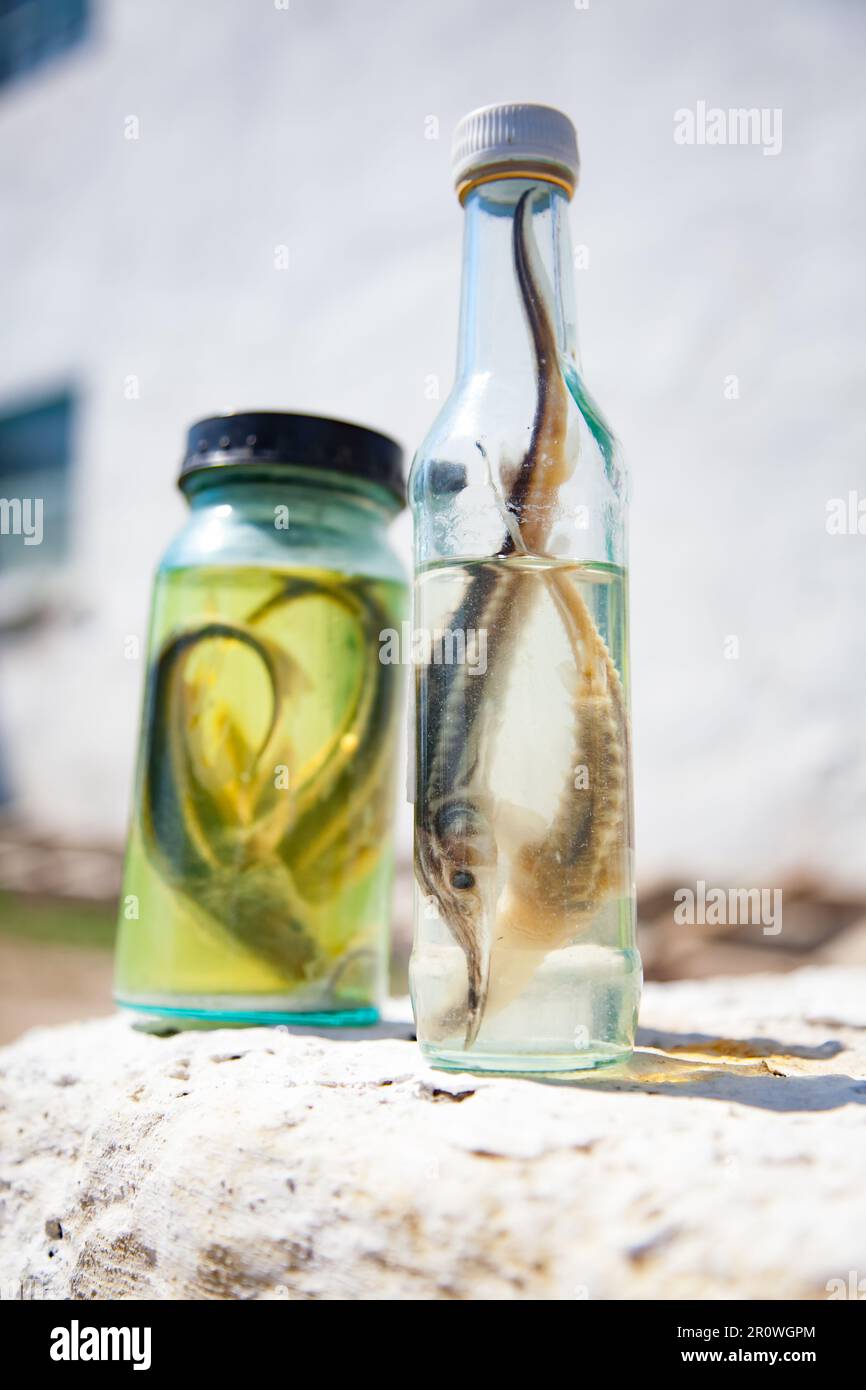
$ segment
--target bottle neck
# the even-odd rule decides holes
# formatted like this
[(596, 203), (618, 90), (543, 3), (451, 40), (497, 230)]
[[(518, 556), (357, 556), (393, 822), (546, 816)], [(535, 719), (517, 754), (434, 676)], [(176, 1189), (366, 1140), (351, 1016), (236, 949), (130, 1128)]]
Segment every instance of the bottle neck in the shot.
[(577, 328), (567, 194), (551, 183), (521, 178), (505, 178), (473, 188), (466, 198), (459, 343), (457, 369), (458, 381), (481, 375), (503, 377), (525, 374), (528, 345), (527, 323), (515, 268), (514, 249), (515, 213), (521, 196), (529, 190), (531, 216), (527, 223), (528, 237), (532, 239), (547, 282), (545, 292), (560, 352), (564, 356), (577, 360)]

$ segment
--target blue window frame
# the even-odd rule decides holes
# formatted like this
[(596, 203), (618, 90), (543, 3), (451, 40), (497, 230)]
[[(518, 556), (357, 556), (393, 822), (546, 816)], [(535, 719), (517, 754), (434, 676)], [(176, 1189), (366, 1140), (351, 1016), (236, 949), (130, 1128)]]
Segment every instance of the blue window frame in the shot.
[(0, 0), (0, 86), (28, 74), (80, 42), (87, 36), (90, 17), (90, 0)]
[(62, 391), (0, 414), (0, 576), (27, 566), (33, 571), (58, 564), (67, 554), (69, 537), (70, 487), (75, 398), (71, 391)]

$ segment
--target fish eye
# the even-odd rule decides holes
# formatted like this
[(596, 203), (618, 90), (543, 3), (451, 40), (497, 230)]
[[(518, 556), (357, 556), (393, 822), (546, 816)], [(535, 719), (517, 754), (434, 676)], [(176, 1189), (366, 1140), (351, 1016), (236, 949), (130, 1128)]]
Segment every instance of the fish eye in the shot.
[(459, 870), (454, 872), (451, 876), (450, 882), (452, 887), (459, 890), (471, 889), (475, 884), (475, 878), (471, 873), (465, 870)]

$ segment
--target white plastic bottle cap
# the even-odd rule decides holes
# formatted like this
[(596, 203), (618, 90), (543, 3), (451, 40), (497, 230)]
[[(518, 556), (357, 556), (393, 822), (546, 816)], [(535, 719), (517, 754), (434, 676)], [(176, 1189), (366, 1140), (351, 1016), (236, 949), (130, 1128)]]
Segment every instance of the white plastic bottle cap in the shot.
[(462, 118), (455, 130), (452, 151), (452, 167), (456, 187), (461, 200), (471, 187), (498, 177), (524, 175), (548, 180), (562, 186), (571, 198), (577, 184), (579, 165), (576, 131), (570, 119), (557, 109), (541, 105), (521, 103), (493, 104), (474, 110)]

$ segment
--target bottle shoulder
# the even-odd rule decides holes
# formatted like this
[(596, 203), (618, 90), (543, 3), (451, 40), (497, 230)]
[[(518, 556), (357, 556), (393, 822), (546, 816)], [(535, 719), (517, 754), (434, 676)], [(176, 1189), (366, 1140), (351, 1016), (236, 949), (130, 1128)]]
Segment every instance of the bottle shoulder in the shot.
[[(482, 458), (488, 441), (496, 442), (506, 454), (521, 456), (531, 431), (536, 395), (535, 383), (528, 390), (524, 379), (480, 373), (456, 382), (415, 453), (409, 475), (410, 495), (421, 474), (436, 466), (439, 459), (461, 454)], [(590, 391), (576, 364), (565, 357), (561, 363), (561, 371), (568, 397), (568, 431), (583, 425), (600, 455), (612, 487), (625, 487), (626, 470), (619, 441), (602, 408)]]
[[(409, 476), (409, 498), (415, 520), (416, 552), (418, 559), (498, 553), (506, 530), (512, 530), (508, 501), (531, 440), (535, 410), (534, 383), (527, 389), (525, 381), (477, 377), (457, 382), (416, 453)], [(590, 393), (575, 363), (567, 358), (560, 364), (567, 397), (562, 480), (550, 505), (549, 544), (553, 552), (570, 557), (624, 563), (627, 477), (619, 443), (601, 408)]]

